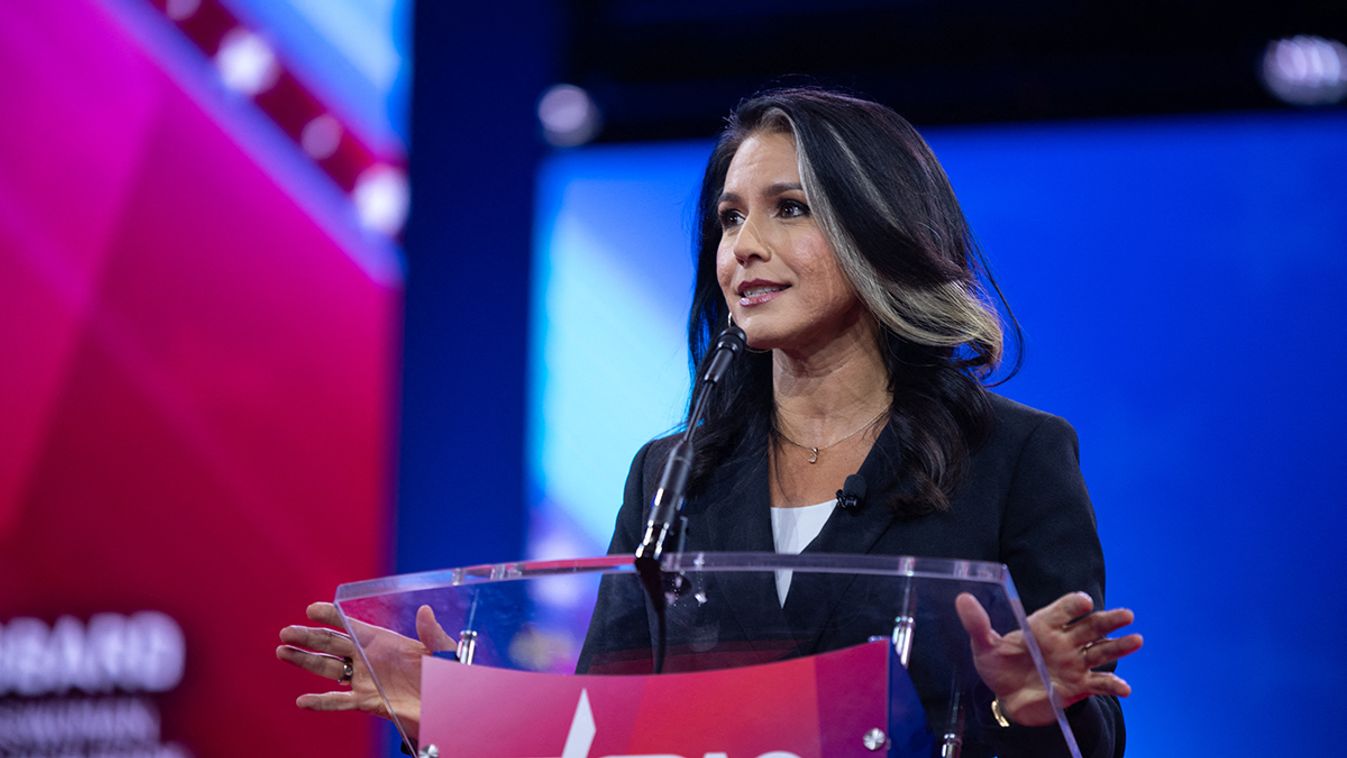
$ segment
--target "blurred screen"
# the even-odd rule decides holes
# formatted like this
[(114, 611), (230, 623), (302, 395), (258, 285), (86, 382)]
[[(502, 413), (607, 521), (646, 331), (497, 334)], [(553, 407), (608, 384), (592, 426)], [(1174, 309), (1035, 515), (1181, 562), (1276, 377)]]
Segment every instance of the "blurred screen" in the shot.
[[(294, 696), (325, 684), (274, 659), (279, 627), (302, 621), (305, 604), (330, 597), (337, 582), (386, 574), (401, 275), (397, 247), (360, 229), (351, 201), (246, 98), (223, 87), (217, 70), (150, 1), (71, 2), (5, 4), (0, 10), (0, 93), (6, 113), (0, 128), (0, 407), (0, 753), (26, 755), (244, 755), (300, 751), (347, 755), (354, 745), (375, 745), (371, 719), (305, 715), (293, 707)], [(362, 33), (387, 34), (396, 16)], [(370, 3), (373, 14), (390, 14), (389, 3)]]

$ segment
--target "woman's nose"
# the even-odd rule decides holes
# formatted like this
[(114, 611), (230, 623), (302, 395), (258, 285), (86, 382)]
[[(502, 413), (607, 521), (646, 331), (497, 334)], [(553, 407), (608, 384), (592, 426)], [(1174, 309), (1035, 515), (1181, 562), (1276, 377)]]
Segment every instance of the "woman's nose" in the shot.
[(746, 219), (736, 235), (732, 249), (733, 253), (740, 265), (744, 265), (754, 258), (765, 261), (771, 258), (771, 249), (765, 236), (759, 228), (759, 222), (751, 216)]

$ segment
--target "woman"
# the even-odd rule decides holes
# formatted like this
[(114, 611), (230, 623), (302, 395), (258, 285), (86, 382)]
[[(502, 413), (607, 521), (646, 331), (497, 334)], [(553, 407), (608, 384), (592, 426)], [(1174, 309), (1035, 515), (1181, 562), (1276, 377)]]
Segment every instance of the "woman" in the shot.
[[(770, 92), (740, 104), (710, 158), (701, 189), (697, 274), (688, 336), (694, 366), (705, 357), (713, 337), (731, 319), (745, 330), (752, 353), (737, 359), (713, 397), (699, 440), (687, 505), (687, 549), (904, 554), (1004, 562), (1009, 566), (1084, 755), (1122, 755), (1124, 740), (1118, 697), (1130, 693), (1125, 682), (1104, 669), (1141, 646), (1140, 636), (1107, 637), (1133, 620), (1128, 610), (1091, 612), (1103, 599), (1103, 564), (1090, 504), (1079, 472), (1074, 431), (1060, 419), (989, 394), (981, 383), (1001, 361), (1004, 341), (1000, 321), (979, 277), (987, 279), (948, 181), (928, 147), (907, 122), (885, 107), (837, 93), (808, 89)], [(1005, 736), (990, 739), (1003, 754), (1043, 755), (1060, 750), (1049, 703), (1018, 635), (997, 636), (977, 601), (961, 595), (956, 610), (971, 639), (977, 670), (990, 691)], [(807, 577), (769, 582), (735, 599), (785, 616), (794, 628), (828, 629), (814, 637), (814, 650), (863, 641), (872, 627), (831, 624), (819, 617), (835, 607)], [(600, 598), (580, 669), (603, 671), (606, 654), (629, 647), (631, 630), (643, 630), (644, 603), (608, 590)], [(609, 552), (630, 554), (635, 549), (669, 441), (657, 439), (636, 456)], [(351, 655), (317, 631), (291, 628), (286, 639), (320, 652), (320, 656), (282, 647), (282, 658), (329, 677), (341, 668), (334, 656)], [(845, 513), (835, 507), (835, 494), (849, 475), (859, 472), (867, 483), (865, 503)], [(371, 698), (303, 696), (301, 707), (376, 709)]]
[[(1102, 603), (1104, 569), (1091, 506), (1080, 475), (1074, 431), (1062, 420), (988, 393), (981, 384), (1002, 358), (1004, 338), (967, 225), (941, 166), (912, 126), (884, 106), (828, 91), (804, 89), (770, 92), (740, 104), (711, 156), (701, 188), (697, 274), (688, 337), (694, 364), (705, 358), (713, 336), (730, 320), (742, 327), (754, 352), (737, 359), (719, 386), (702, 429), (687, 506), (687, 550), (870, 553), (996, 561), (1008, 564), (1084, 755), (1122, 755), (1125, 740), (1118, 697), (1130, 694), (1128, 684), (1106, 669), (1141, 646), (1141, 636), (1107, 637), (1133, 620), (1129, 610), (1090, 612)], [(1002, 754), (1048, 755), (1061, 750), (1050, 705), (1017, 635), (998, 636), (972, 596), (958, 598), (957, 612), (972, 641), (975, 663), (997, 706), (985, 721), (1019, 726), (986, 738)], [(739, 626), (750, 638), (769, 627), (796, 629), (790, 652), (814, 652), (860, 642), (885, 628), (871, 623), (839, 624), (835, 617), (866, 603), (832, 598), (823, 586), (777, 577), (776, 586), (736, 587)], [(656, 440), (636, 455), (610, 553), (633, 552), (670, 440)], [(633, 641), (623, 637), (645, 626), (630, 617), (634, 601), (610, 590), (600, 601), (580, 667), (603, 672)], [(863, 507), (842, 512), (834, 496), (853, 472), (862, 475), (868, 495)], [(785, 624), (770, 622), (779, 601)]]

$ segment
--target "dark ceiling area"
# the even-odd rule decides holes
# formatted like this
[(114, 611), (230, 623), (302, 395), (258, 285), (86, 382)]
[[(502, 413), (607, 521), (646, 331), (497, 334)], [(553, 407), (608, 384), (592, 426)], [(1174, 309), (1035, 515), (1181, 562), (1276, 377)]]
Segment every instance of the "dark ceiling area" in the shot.
[(1106, 3), (1030, 2), (882, 2), (854, 0), (825, 3), (712, 2), (708, 0), (656, 3), (628, 0), (578, 0), (570, 5), (568, 42), (562, 52), (562, 78), (587, 90), (603, 116), (599, 141), (700, 138), (715, 133), (735, 101), (764, 87), (812, 83), (848, 88), (890, 104), (916, 123), (929, 125), (1289, 108), (1268, 91), (1259, 75), (1269, 42), (1299, 34), (1347, 40), (1347, 0), (1295, 0), (1252, 4), (1233, 2)]

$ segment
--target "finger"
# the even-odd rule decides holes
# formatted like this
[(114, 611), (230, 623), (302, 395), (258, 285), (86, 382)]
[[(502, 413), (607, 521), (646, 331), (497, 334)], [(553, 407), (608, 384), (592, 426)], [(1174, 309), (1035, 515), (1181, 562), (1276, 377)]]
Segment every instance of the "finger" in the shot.
[(345, 671), (345, 659), (320, 653), (315, 653), (286, 645), (277, 647), (276, 654), (279, 659), (299, 667), (324, 678), (336, 681), (340, 680)]
[(332, 691), (324, 693), (310, 693), (299, 696), (296, 700), (296, 705), (301, 708), (317, 711), (339, 711), (356, 709), (357, 705), (354, 693), (350, 691)]
[(1131, 693), (1131, 687), (1127, 682), (1113, 673), (1103, 672), (1092, 672), (1086, 681), (1086, 690), (1088, 694), (1097, 695), (1112, 695), (1118, 697), (1128, 697)]
[(1134, 615), (1130, 609), (1113, 609), (1089, 614), (1070, 623), (1065, 630), (1070, 641), (1077, 645), (1084, 645), (1108, 636), (1112, 632), (1131, 624), (1134, 620)]
[(352, 640), (345, 634), (332, 629), (297, 626), (287, 626), (280, 631), (280, 640), (288, 644), (341, 657), (349, 657), (354, 655), (355, 649)]
[(418, 608), (416, 616), (416, 627), (418, 638), (431, 652), (456, 651), (457, 643), (451, 636), (447, 634), (436, 618), (433, 609), (428, 605), (423, 605)]
[(1096, 668), (1102, 665), (1115, 661), (1140, 649), (1143, 644), (1143, 637), (1138, 634), (1132, 634), (1121, 638), (1100, 640), (1089, 645), (1083, 650), (1085, 663), (1087, 668)]
[(978, 600), (972, 595), (968, 593), (961, 593), (956, 598), (956, 611), (963, 626), (969, 635), (974, 654), (984, 652), (994, 647), (1001, 636), (992, 629), (989, 616)]
[(329, 602), (316, 602), (309, 605), (306, 609), (306, 615), (311, 620), (339, 628), (344, 628), (341, 616), (335, 605)]
[(1083, 592), (1073, 592), (1063, 596), (1048, 606), (1034, 613), (1033, 616), (1053, 628), (1066, 628), (1074, 622), (1078, 622), (1093, 610), (1094, 605), (1093, 600), (1089, 595)]

